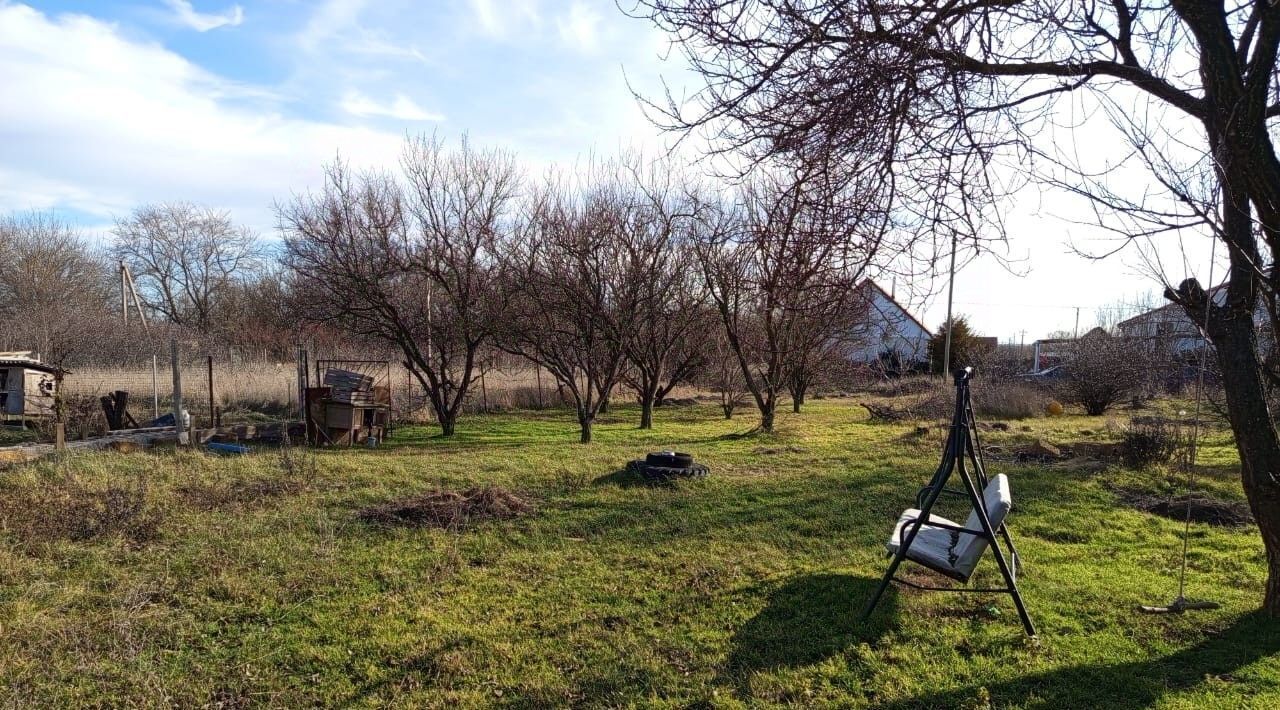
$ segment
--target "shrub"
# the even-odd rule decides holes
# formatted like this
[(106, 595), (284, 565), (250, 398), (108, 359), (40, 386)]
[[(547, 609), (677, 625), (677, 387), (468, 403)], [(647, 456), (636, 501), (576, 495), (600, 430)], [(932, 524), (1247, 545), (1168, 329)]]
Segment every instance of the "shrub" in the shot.
[(1006, 381), (998, 381), (979, 386), (975, 385), (973, 393), (973, 401), (977, 416), (1004, 419), (1024, 419), (1038, 416), (1045, 412), (1050, 398), (1038, 388), (1026, 383)]
[(1134, 469), (1144, 469), (1154, 465), (1168, 463), (1183, 444), (1183, 436), (1180, 426), (1158, 421), (1149, 423), (1133, 424), (1123, 434), (1119, 449), (1122, 462), (1126, 467)]
[(1071, 349), (1066, 366), (1066, 378), (1057, 388), (1066, 401), (1082, 405), (1089, 416), (1101, 415), (1114, 405), (1127, 399), (1139, 390), (1145, 381), (1149, 364), (1143, 352), (1134, 344), (1126, 339), (1101, 334), (1080, 338)]
[(882, 380), (868, 387), (866, 391), (880, 396), (895, 397), (921, 394), (933, 392), (938, 387), (938, 379), (928, 376), (913, 376)]

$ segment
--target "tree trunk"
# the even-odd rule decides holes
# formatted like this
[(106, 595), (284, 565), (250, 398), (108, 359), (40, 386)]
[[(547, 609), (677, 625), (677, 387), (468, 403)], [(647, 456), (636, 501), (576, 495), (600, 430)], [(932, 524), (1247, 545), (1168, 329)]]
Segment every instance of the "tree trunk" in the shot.
[(592, 439), (592, 417), (580, 417), (580, 443), (585, 444), (591, 443)]
[(774, 423), (776, 406), (771, 404), (761, 409), (760, 431), (771, 434), (774, 430)]
[(1263, 608), (1273, 617), (1280, 617), (1280, 482), (1276, 477), (1280, 472), (1280, 439), (1266, 402), (1251, 313), (1233, 314), (1212, 328), (1227, 404), (1227, 411), (1241, 461), (1242, 482), (1251, 510), (1259, 528), (1267, 556), (1268, 571)]
[(445, 416), (439, 417), (439, 422), (441, 429), (441, 437), (450, 437), (455, 434), (456, 424), (456, 415), (452, 414)]
[(722, 406), (724, 414), (724, 418), (731, 421), (733, 413), (735, 407), (731, 404), (723, 404)]
[(642, 386), (642, 391), (640, 395), (641, 414), (639, 429), (653, 429), (653, 411), (657, 397), (657, 390), (656, 383)]
[(800, 413), (802, 407), (805, 402), (805, 386), (799, 386), (792, 391), (792, 407), (794, 413)]

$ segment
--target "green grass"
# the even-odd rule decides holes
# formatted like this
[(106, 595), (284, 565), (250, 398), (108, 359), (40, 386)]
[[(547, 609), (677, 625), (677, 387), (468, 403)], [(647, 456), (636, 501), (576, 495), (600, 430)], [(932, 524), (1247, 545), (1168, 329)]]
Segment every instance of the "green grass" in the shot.
[[(1121, 507), (1104, 483), (1164, 490), (1172, 485), (1169, 472), (1083, 471), (991, 461), (990, 470), (1011, 475), (1017, 506), (1009, 523), (1026, 563), (1021, 585), (1041, 638), (1028, 642), (1007, 597), (891, 591), (869, 624), (856, 619), (885, 566), (881, 543), (935, 466), (941, 430), (916, 438), (913, 425), (874, 425), (851, 403), (821, 400), (800, 415), (782, 414), (776, 436), (750, 435), (750, 415), (726, 423), (709, 407), (659, 411), (655, 431), (635, 430), (636, 411), (622, 408), (596, 427), (597, 443), (581, 446), (569, 414), (549, 411), (467, 419), (450, 441), (427, 429), (403, 429), (381, 450), (323, 451), (285, 464), (277, 451), (223, 459), (190, 452), (107, 454), (52, 461), (0, 474), (0, 586), (0, 706), (564, 706), (754, 706), (771, 704), (906, 707), (1276, 707), (1280, 692), (1280, 626), (1256, 614), (1264, 577), (1263, 550), (1255, 529), (1192, 528), (1189, 595), (1221, 601), (1223, 610), (1157, 618), (1135, 613), (1136, 604), (1166, 602), (1175, 594), (1181, 524)], [(355, 517), (361, 507), (443, 486), (459, 488), (499, 484), (536, 501), (537, 514), (460, 531), (370, 528)], [(59, 501), (110, 486), (127, 490), (160, 520), (156, 531), (60, 535)], [(691, 451), (714, 471), (708, 480), (661, 488), (642, 485), (620, 473), (626, 461), (661, 446)], [(1005, 447), (1042, 436), (1058, 443), (1113, 438), (1120, 414), (1109, 431), (1104, 418), (1031, 419), (985, 437)], [(1203, 484), (1217, 495), (1240, 498), (1228, 436), (1214, 429), (1205, 448)], [(999, 581), (988, 558), (974, 584)]]

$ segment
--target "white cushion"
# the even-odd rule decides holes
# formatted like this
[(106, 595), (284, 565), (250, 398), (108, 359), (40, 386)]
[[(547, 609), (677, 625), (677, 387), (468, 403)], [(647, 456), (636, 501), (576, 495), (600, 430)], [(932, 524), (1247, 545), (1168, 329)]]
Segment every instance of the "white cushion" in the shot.
[[(922, 525), (908, 552), (907, 557), (928, 566), (948, 569), (952, 567), (950, 559), (953, 537), (952, 531), (926, 524)], [(910, 533), (911, 525), (919, 518), (920, 510), (912, 508), (904, 511), (896, 524), (892, 535), (886, 544), (886, 548), (890, 554), (897, 553), (900, 544)], [(957, 524), (943, 517), (930, 515), (929, 522), (955, 526)]]
[[(993, 531), (998, 530), (1004, 521), (1012, 506), (1011, 492), (1007, 476), (1001, 474), (990, 480), (983, 494), (986, 511)], [(967, 577), (972, 573), (989, 543), (982, 536), (962, 534), (953, 551), (956, 556), (955, 568)], [(976, 511), (971, 511), (964, 527), (971, 530), (982, 530), (981, 522)]]
[[(988, 544), (987, 540), (981, 536), (961, 533), (928, 524), (931, 523), (961, 527), (948, 519), (931, 514), (928, 522), (922, 525), (907, 554), (907, 558), (966, 580), (971, 576)], [(983, 493), (985, 505), (993, 530), (998, 529), (1011, 509), (1012, 499), (1007, 476), (1000, 474), (990, 481)], [(890, 554), (896, 553), (902, 540), (910, 533), (910, 529), (919, 516), (921, 511), (913, 508), (903, 511), (886, 546)], [(976, 511), (972, 511), (963, 527), (968, 530), (981, 531), (981, 523)]]

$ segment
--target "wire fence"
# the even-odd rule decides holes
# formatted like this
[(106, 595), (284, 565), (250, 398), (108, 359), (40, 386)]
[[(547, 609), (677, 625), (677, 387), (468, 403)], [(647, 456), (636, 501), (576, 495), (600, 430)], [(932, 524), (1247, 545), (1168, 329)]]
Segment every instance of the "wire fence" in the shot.
[[(251, 360), (204, 354), (193, 349), (182, 349), (178, 355), (184, 408), (200, 427), (216, 421), (227, 423), (294, 417), (298, 411), (298, 368), (296, 360), (261, 359)], [(75, 369), (64, 378), (62, 393), (70, 408), (89, 418), (99, 409), (99, 399), (118, 391), (128, 392), (130, 413), (141, 425), (171, 412), (174, 383), (172, 360), (167, 352), (126, 365), (88, 366)], [(474, 383), (463, 409), (469, 413), (515, 409), (535, 409), (562, 405), (566, 401), (549, 374), (523, 363), (503, 363), (501, 367), (491, 367)], [(431, 421), (430, 406), (422, 385), (403, 364), (392, 361), (389, 366), (393, 414), (400, 421)], [(314, 368), (315, 358), (308, 363)]]

